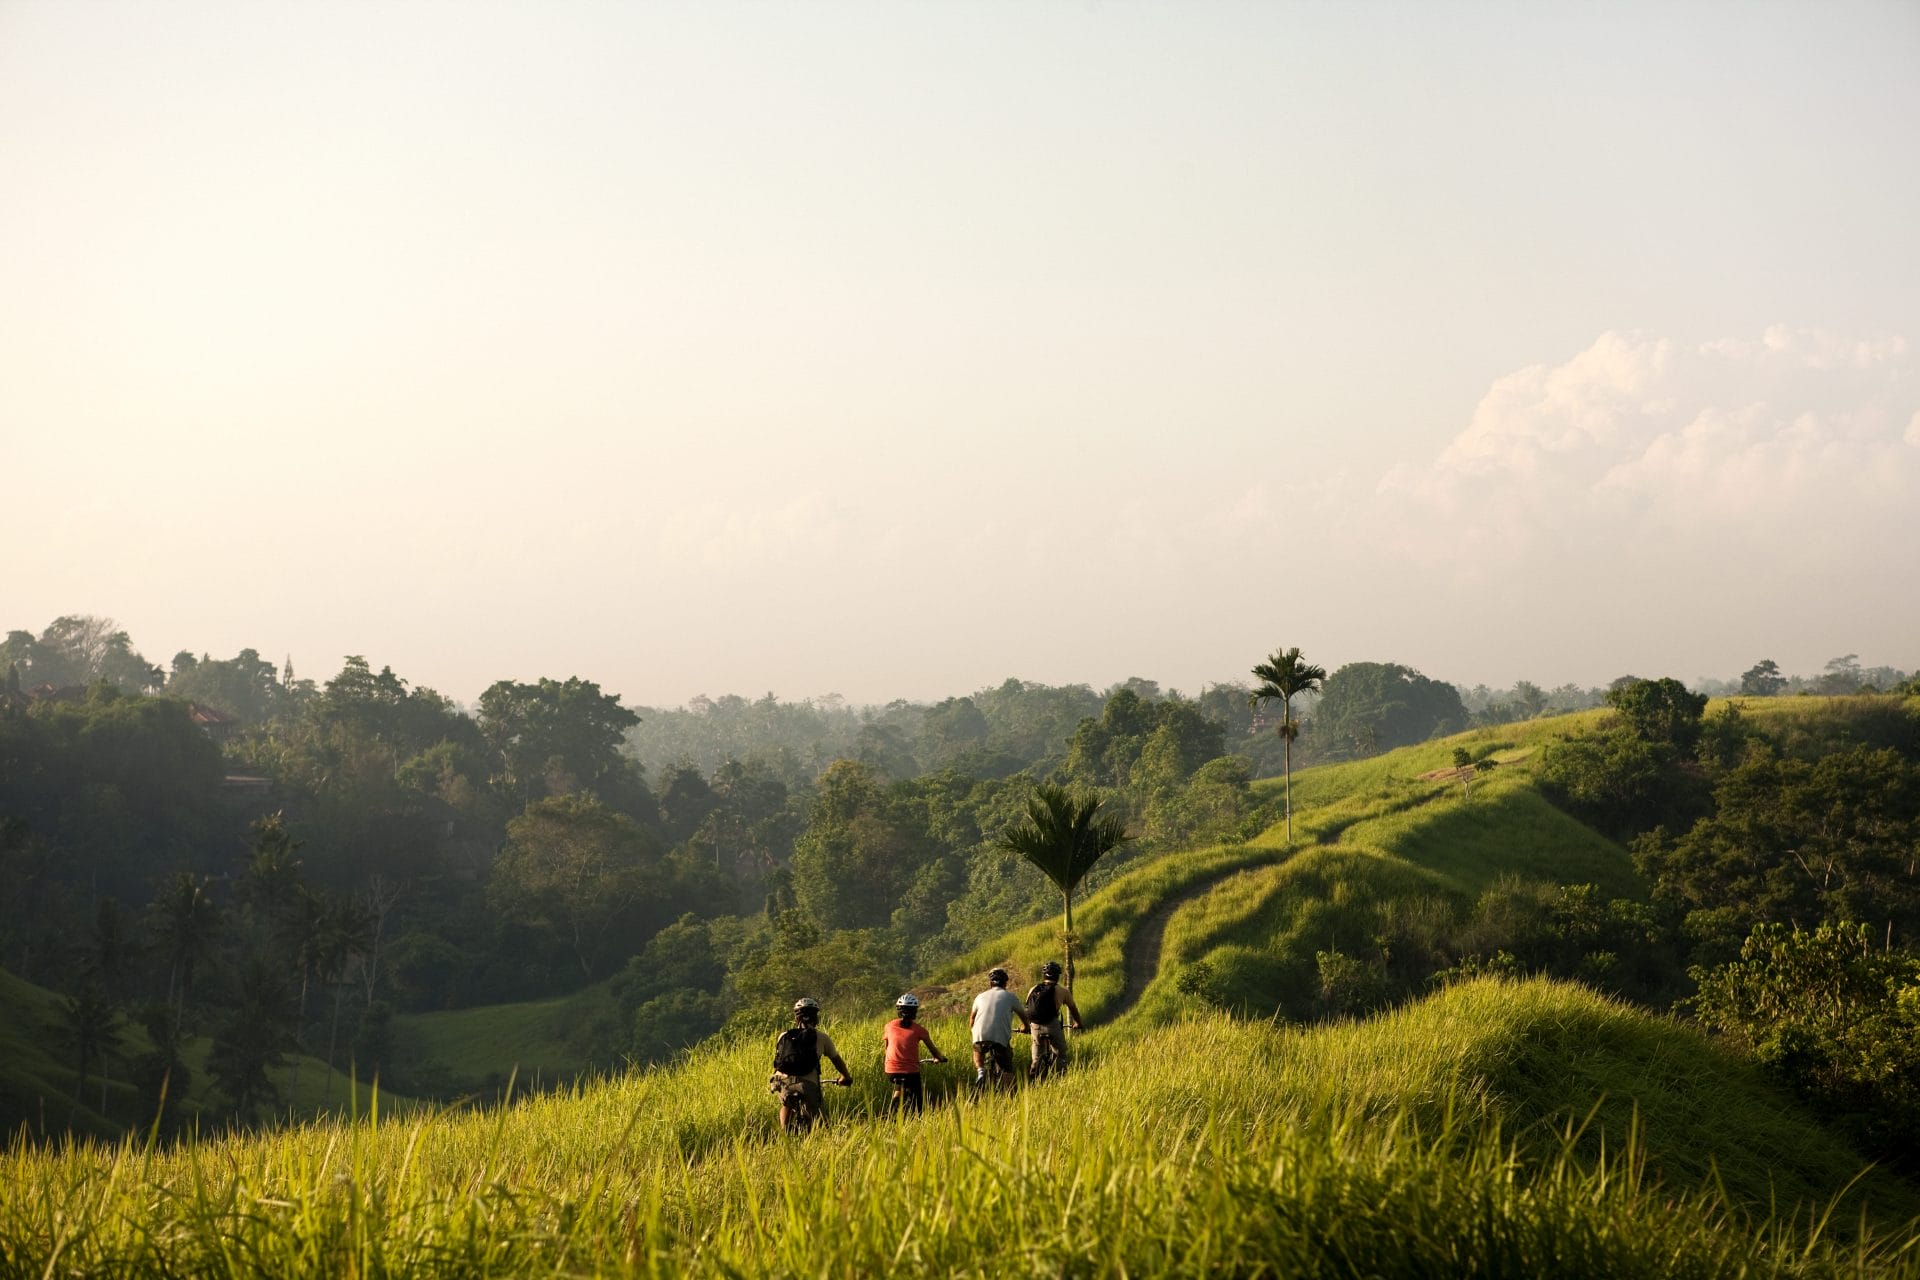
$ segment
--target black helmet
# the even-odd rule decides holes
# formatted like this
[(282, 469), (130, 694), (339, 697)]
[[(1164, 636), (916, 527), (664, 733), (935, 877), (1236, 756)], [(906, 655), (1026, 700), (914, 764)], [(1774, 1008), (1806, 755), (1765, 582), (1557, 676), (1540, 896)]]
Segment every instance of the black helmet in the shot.
[(820, 1013), (819, 1003), (813, 997), (802, 997), (794, 1003), (793, 1010), (796, 1018), (803, 1022), (812, 1023), (818, 1021)]
[(1062, 968), (1058, 962), (1049, 961), (1042, 966), (1042, 976), (1048, 980), (1056, 980), (1061, 976)]
[(991, 986), (1004, 988), (1010, 979), (1006, 970), (996, 967), (989, 972), (988, 979)]

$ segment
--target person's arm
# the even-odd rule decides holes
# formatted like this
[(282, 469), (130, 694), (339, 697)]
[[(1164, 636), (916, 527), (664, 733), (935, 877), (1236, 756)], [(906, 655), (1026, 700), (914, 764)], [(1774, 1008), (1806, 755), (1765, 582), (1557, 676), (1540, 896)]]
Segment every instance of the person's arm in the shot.
[(1060, 992), (1060, 1002), (1070, 1014), (1070, 1027), (1074, 1030), (1082, 1030), (1082, 1022), (1080, 1012), (1074, 1002), (1069, 988), (1061, 987)]
[(923, 1027), (922, 1032), (922, 1037), (927, 1047), (933, 1062), (944, 1063), (945, 1057), (938, 1049), (931, 1036)]
[(818, 1034), (816, 1043), (821, 1052), (839, 1070), (840, 1076), (836, 1083), (843, 1086), (851, 1083), (851, 1074), (844, 1060), (837, 1050), (837, 1046), (832, 1039), (823, 1032)]
[(1030, 1033), (1032, 1024), (1027, 1017), (1024, 1005), (1016, 1002), (1013, 1011), (1014, 1015), (1018, 1017), (1024, 1030)]

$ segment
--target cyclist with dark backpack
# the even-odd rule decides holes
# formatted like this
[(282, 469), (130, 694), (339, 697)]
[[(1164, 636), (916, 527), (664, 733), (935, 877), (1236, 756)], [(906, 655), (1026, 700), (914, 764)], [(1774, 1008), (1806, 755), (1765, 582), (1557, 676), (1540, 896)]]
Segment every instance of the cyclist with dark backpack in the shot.
[(851, 1073), (830, 1036), (818, 1028), (820, 1006), (814, 998), (804, 996), (793, 1005), (795, 1025), (781, 1032), (776, 1040), (770, 1088), (780, 1099), (780, 1117), (783, 1128), (799, 1131), (824, 1113), (820, 1068), (823, 1056), (837, 1068), (840, 1077), (834, 1083), (844, 1088), (852, 1083)]
[[(1083, 1029), (1080, 1015), (1069, 988), (1058, 983), (1062, 970), (1058, 963), (1049, 961), (1042, 967), (1042, 980), (1030, 989), (1025, 1000), (1025, 1014), (1032, 1032), (1032, 1053), (1030, 1074), (1037, 1077), (1045, 1069), (1064, 1070), (1067, 1064), (1066, 1027), (1077, 1031)], [(1052, 1062), (1047, 1062), (1044, 1057), (1050, 1043)]]

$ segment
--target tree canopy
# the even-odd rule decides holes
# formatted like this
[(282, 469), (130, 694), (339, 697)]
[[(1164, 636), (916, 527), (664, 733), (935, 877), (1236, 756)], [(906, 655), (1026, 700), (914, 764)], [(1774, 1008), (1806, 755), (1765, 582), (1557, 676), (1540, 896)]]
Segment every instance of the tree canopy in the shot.
[(1430, 679), (1416, 670), (1394, 663), (1358, 662), (1344, 665), (1326, 677), (1310, 728), (1310, 739), (1317, 755), (1335, 759), (1369, 755), (1460, 731), (1467, 726), (1468, 715), (1454, 685)]

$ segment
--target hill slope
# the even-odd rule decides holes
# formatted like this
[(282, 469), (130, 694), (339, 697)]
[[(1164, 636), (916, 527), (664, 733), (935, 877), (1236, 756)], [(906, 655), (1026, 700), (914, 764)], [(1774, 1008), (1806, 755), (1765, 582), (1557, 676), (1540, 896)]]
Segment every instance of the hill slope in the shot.
[[(929, 1067), (929, 1113), (891, 1119), (877, 1057), (882, 1019), (829, 1015), (858, 1082), (829, 1100), (832, 1124), (799, 1142), (777, 1134), (762, 1040), (716, 1038), (673, 1065), (496, 1108), (336, 1124), (144, 1155), (129, 1145), (0, 1155), (0, 1256), (7, 1272), (162, 1274), (241, 1269), (253, 1273), (639, 1274), (1144, 1273), (1661, 1276), (1911, 1274), (1920, 1263), (1920, 1190), (1862, 1160), (1803, 1109), (1693, 1030), (1567, 984), (1536, 979), (1463, 981), (1368, 1020), (1293, 1026), (1264, 1016), (1296, 999), (1317, 951), (1365, 935), (1388, 904), (1469, 900), (1512, 875), (1595, 882), (1610, 894), (1636, 891), (1624, 851), (1542, 803), (1527, 773), (1541, 726), (1503, 726), (1496, 771), (1472, 793), (1441, 777), (1453, 744), (1443, 742), (1296, 778), (1296, 846), (1276, 837), (1170, 855), (1128, 870), (1075, 912), (1083, 933), (1082, 1006), (1100, 1028), (1078, 1039), (1073, 1074), (1009, 1097), (972, 1095), (964, 1067)], [(963, 1006), (990, 963), (1029, 969), (1058, 949), (1056, 925), (1022, 929), (956, 962), (928, 985), (930, 1032), (958, 1060), (968, 1039)], [(1255, 1021), (1208, 1012), (1181, 980), (1203, 964), (1234, 974)], [(478, 1053), (490, 1030), (478, 1021), (454, 1033)]]
[[(1007, 1270), (1096, 1274), (1272, 1270), (1297, 1275), (1540, 1274), (1625, 1276), (1879, 1273), (1911, 1236), (1912, 1188), (1873, 1174), (1842, 1193), (1855, 1164), (1843, 1147), (1699, 1038), (1562, 984), (1480, 982), (1369, 1023), (1294, 1030), (1217, 1020), (1169, 1025), (1096, 1053), (1077, 1076), (1011, 1097), (941, 1097), (923, 1120), (880, 1117), (881, 1083), (863, 1060), (853, 1096), (833, 1099), (841, 1121), (800, 1143), (774, 1134), (762, 1044), (711, 1045), (681, 1065), (487, 1114), (441, 1114), (376, 1125), (332, 1125), (142, 1158), (132, 1150), (16, 1151), (0, 1159), (0, 1253), (15, 1273), (59, 1264), (74, 1273), (195, 1273), (217, 1258), (246, 1258), (249, 1273), (646, 1274), (691, 1270), (780, 1275)], [(1844, 1239), (1765, 1208), (1773, 1195), (1832, 1213)], [(1636, 1078), (1644, 1101), (1637, 1127), (1624, 1101), (1607, 1090)], [(1715, 1151), (1725, 1192), (1695, 1184)], [(844, 1043), (862, 1043), (879, 1023), (839, 1030)]]

